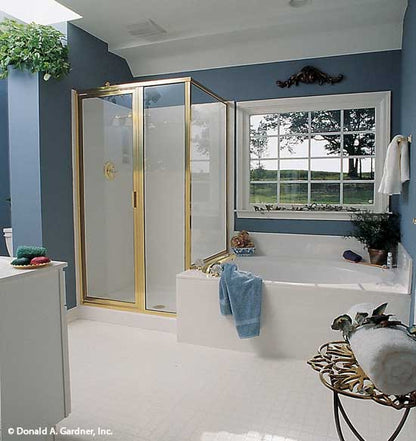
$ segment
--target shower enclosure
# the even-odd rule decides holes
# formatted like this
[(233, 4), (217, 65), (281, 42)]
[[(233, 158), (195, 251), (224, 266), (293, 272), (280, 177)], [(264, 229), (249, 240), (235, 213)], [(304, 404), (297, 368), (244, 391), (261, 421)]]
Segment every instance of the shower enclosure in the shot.
[(79, 251), (78, 259), (79, 288), (82, 303), (161, 314), (176, 312), (175, 274), (192, 267), (197, 261), (211, 262), (227, 254), (227, 102), (189, 77), (183, 78), (116, 85), (75, 93), (76, 108), (77, 138), (75, 155), (78, 228), (77, 247)]

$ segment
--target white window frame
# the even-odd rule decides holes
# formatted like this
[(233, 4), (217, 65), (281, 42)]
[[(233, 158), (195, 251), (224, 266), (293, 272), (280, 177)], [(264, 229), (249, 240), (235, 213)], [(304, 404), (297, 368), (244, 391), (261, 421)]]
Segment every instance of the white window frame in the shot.
[(249, 204), (250, 160), (249, 145), (250, 141), (250, 115), (259, 114), (311, 111), (337, 110), (359, 108), (375, 108), (376, 125), (375, 138), (375, 175), (374, 179), (375, 195), (374, 205), (371, 209), (375, 212), (379, 213), (388, 211), (389, 197), (377, 192), (381, 180), (386, 152), (391, 137), (391, 91), (377, 92), (301, 97), (238, 102), (236, 107), (237, 137), (236, 159), (237, 171), (236, 214), (240, 218), (265, 218), (288, 219), (339, 220), (350, 220), (350, 212), (306, 211), (254, 211), (252, 205), (258, 206), (263, 204)]

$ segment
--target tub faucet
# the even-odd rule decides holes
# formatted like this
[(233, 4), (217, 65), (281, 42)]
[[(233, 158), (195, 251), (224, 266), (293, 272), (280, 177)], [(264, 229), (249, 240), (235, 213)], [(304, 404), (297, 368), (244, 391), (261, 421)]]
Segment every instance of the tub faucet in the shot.
[(220, 277), (222, 270), (222, 264), (232, 261), (236, 258), (235, 254), (228, 254), (228, 255), (215, 261), (211, 263), (208, 263), (206, 266), (202, 267), (202, 271), (208, 275), (216, 277)]

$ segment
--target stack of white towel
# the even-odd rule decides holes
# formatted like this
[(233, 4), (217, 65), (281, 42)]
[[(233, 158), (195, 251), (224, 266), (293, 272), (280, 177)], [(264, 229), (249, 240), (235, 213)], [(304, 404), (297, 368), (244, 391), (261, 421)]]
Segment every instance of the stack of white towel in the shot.
[[(388, 395), (405, 395), (416, 390), (416, 341), (406, 333), (406, 331), (399, 328), (375, 328), (368, 326), (362, 326), (353, 333), (349, 339), (351, 348), (360, 366), (378, 389)], [(375, 307), (374, 305), (366, 304), (357, 305), (350, 309), (348, 315), (354, 320), (357, 312), (367, 312), (370, 316)]]

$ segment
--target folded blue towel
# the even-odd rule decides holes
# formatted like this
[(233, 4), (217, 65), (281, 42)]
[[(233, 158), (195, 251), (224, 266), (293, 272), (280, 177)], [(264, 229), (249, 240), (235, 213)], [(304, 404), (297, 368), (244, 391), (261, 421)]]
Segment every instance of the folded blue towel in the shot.
[(346, 250), (343, 254), (344, 259), (352, 261), (357, 263), (361, 261), (362, 259), (362, 257), (356, 253), (351, 250)]
[(223, 267), (219, 287), (220, 310), (222, 315), (233, 315), (234, 320), (238, 334), (241, 339), (254, 337), (260, 335), (260, 323), (262, 296), (262, 279), (248, 272), (238, 271), (236, 264), (226, 263)]

